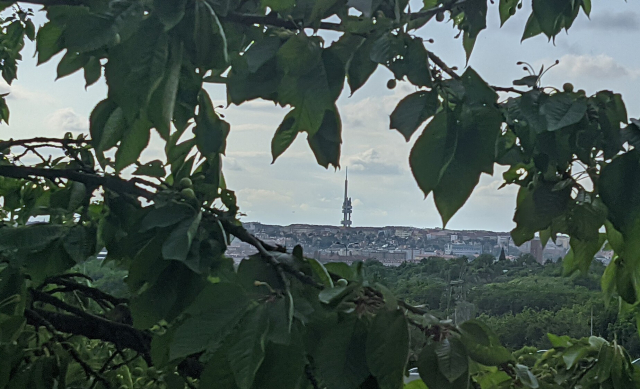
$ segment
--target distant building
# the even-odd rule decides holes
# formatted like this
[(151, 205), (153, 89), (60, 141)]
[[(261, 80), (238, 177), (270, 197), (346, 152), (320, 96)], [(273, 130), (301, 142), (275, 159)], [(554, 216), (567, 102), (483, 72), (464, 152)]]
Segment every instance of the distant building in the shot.
[(408, 238), (412, 236), (412, 234), (411, 230), (401, 229), (396, 229), (394, 235), (401, 238)]
[(445, 246), (445, 255), (471, 256), (479, 255), (483, 252), (481, 244), (447, 243)]
[(543, 264), (544, 262), (543, 253), (544, 249), (539, 238), (534, 238), (530, 243), (530, 254), (535, 258), (538, 263)]
[(352, 225), (351, 217), (352, 211), (352, 201), (350, 197), (348, 197), (348, 174), (345, 169), (345, 188), (343, 205), (342, 207), (343, 219), (341, 223), (343, 227), (351, 227)]

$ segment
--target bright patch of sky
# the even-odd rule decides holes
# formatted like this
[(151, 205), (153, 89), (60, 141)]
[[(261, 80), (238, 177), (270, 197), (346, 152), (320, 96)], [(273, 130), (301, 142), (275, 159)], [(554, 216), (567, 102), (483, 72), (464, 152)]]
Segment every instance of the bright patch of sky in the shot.
[[(602, 89), (609, 89), (623, 94), (631, 118), (640, 116), (640, 53), (634, 47), (640, 28), (640, 3), (617, 0), (594, 0), (591, 20), (581, 14), (568, 34), (561, 33), (553, 43), (541, 36), (519, 43), (528, 12), (529, 3), (500, 29), (497, 3), (489, 6), (488, 29), (481, 33), (469, 63), (492, 85), (509, 86), (513, 80), (526, 75), (516, 61), (526, 61), (538, 68), (543, 64), (549, 66), (558, 58), (561, 63), (544, 77), (542, 84), (559, 87), (567, 81), (590, 94)], [(240, 106), (225, 107), (219, 111), (232, 125), (223, 167), (229, 188), (237, 191), (243, 220), (277, 224), (304, 223), (338, 225), (343, 194), (344, 170), (325, 169), (317, 165), (302, 133), (294, 143), (275, 163), (271, 165), (270, 140), (287, 110), (264, 101), (253, 101)], [(345, 88), (338, 104), (343, 120), (343, 141), (341, 165), (349, 168), (349, 189), (354, 205), (353, 221), (355, 226), (403, 225), (421, 227), (442, 226), (431, 196), (425, 199), (412, 177), (408, 162), (408, 155), (417, 133), (408, 144), (399, 133), (389, 130), (389, 115), (399, 100), (415, 89), (407, 83), (400, 82), (395, 90), (388, 90), (385, 85), (391, 74), (381, 67), (363, 88), (353, 95)], [(81, 72), (55, 82), (56, 66), (60, 56), (39, 67), (31, 56), (35, 46), (29, 43), (23, 53), (25, 60), (20, 64), (17, 81), (11, 87), (0, 85), (0, 92), (11, 91), (8, 100), (11, 110), (10, 126), (0, 126), (0, 139), (40, 136), (62, 136), (67, 130), (75, 133), (88, 132), (88, 117), (94, 105), (106, 96), (104, 81), (85, 90)], [(446, 227), (454, 229), (482, 229), (506, 231), (511, 229), (517, 187), (500, 189), (502, 169), (497, 169), (494, 176), (484, 175), (468, 202), (452, 219)], [(436, 40), (427, 46), (450, 65), (465, 68), (465, 56), (460, 41), (454, 39), (456, 32), (449, 24), (432, 21), (418, 35)], [(159, 158), (163, 153), (156, 136), (143, 156), (147, 160)], [(208, 86), (216, 105), (226, 105), (224, 89)], [(35, 19), (38, 24), (44, 23), (44, 17), (40, 11)], [(413, 0), (414, 10), (420, 7)]]

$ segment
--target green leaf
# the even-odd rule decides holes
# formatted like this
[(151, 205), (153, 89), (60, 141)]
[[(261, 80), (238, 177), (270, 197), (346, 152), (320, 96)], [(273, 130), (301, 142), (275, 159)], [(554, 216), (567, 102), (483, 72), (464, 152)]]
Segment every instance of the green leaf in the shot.
[(434, 91), (419, 91), (407, 96), (400, 101), (392, 113), (390, 119), (390, 128), (398, 130), (405, 138), (408, 142), (412, 135), (424, 121), (435, 114), (439, 106), (438, 94)]
[(468, 65), (469, 60), (476, 42), (476, 37), (471, 37), (468, 33), (464, 33), (463, 38), (463, 47), (465, 51), (466, 55), (466, 61)]
[(69, 257), (77, 263), (82, 263), (97, 252), (96, 247), (96, 241), (95, 230), (92, 230), (80, 225), (77, 225), (70, 228), (68, 233), (63, 237), (62, 242), (63, 246)]
[(316, 133), (309, 135), (308, 140), (309, 145), (313, 152), (319, 165), (327, 168), (330, 164), (337, 168), (339, 164), (340, 153), (342, 140), (341, 135), (342, 123), (336, 107), (332, 110), (326, 110), (321, 124)]
[(125, 116), (129, 122), (133, 122), (148, 105), (152, 94), (161, 83), (165, 74), (169, 53), (169, 37), (164, 31), (164, 26), (158, 19), (150, 18), (145, 20), (135, 34), (127, 40), (111, 49), (109, 53), (109, 60), (105, 67), (105, 74), (109, 88), (109, 98), (115, 102), (124, 110)]
[(587, 108), (586, 100), (583, 98), (577, 98), (573, 95), (569, 93), (557, 93), (550, 96), (541, 108), (541, 112), (546, 118), (548, 125), (547, 131), (555, 131), (560, 129), (580, 122), (585, 115)]
[(123, 110), (116, 105), (112, 100), (106, 99), (98, 103), (92, 112), (90, 118), (90, 132), (92, 140), (92, 144), (98, 154), (100, 154), (116, 145), (122, 138), (127, 128), (127, 124), (125, 119)]
[(264, 359), (256, 375), (253, 387), (255, 389), (282, 389), (297, 388), (304, 372), (305, 356), (305, 351), (301, 340), (299, 336), (295, 336), (289, 345), (282, 345), (271, 343), (267, 344)]
[(404, 384), (403, 389), (428, 389), (424, 382), (421, 380), (414, 380), (405, 385)]
[(62, 37), (62, 30), (55, 24), (51, 22), (46, 22), (38, 31), (36, 41), (36, 49), (38, 57), (38, 65), (42, 64), (50, 60), (55, 55), (61, 52), (64, 48), (61, 37)]
[(138, 166), (134, 173), (132, 174), (137, 175), (143, 175), (151, 177), (162, 178), (166, 175), (163, 162), (159, 160), (154, 160), (142, 165)]
[[(150, 281), (151, 285), (144, 289), (142, 293), (132, 298), (130, 306), (135, 328), (148, 329), (164, 318), (169, 323), (184, 312), (196, 298), (207, 283), (200, 274), (196, 274), (181, 263), (174, 261), (163, 268), (155, 280)], [(152, 262), (156, 268), (167, 262), (154, 257)], [(141, 270), (148, 274), (152, 270), (147, 267)]]
[(188, 0), (154, 0), (154, 9), (158, 17), (165, 25), (165, 29), (168, 30), (174, 27), (181, 21), (185, 14), (185, 7)]
[(588, 347), (582, 344), (576, 344), (566, 349), (562, 354), (562, 357), (567, 369), (570, 369), (586, 355), (589, 351)]
[(636, 288), (638, 284), (636, 273), (637, 269), (631, 266), (631, 261), (628, 262), (619, 257), (615, 262), (616, 264), (615, 279), (616, 291), (622, 299), (629, 304), (635, 304), (638, 298), (638, 294)]
[(598, 185), (601, 198), (608, 210), (608, 219), (615, 228), (623, 234), (625, 245), (625, 252), (636, 252), (640, 247), (640, 241), (635, 233), (639, 227), (638, 218), (640, 214), (640, 163), (640, 154), (636, 149), (615, 158), (606, 166), (602, 170)]
[(61, 22), (63, 17), (65, 26), (63, 34), (65, 46), (71, 51), (80, 52), (90, 52), (126, 40), (130, 31), (135, 29), (144, 16), (144, 9), (139, 2), (129, 2), (125, 7), (113, 7), (111, 13), (91, 13), (88, 8), (82, 7), (59, 7), (55, 10), (48, 13), (49, 18), (57, 22)]
[(581, 4), (585, 14), (588, 16), (590, 16), (592, 5), (591, 0), (582, 0), (581, 3), (583, 4)]
[(500, 0), (499, 7), (500, 18), (501, 22), (502, 27), (506, 21), (516, 12), (516, 8), (518, 4), (519, 0)]
[(568, 206), (571, 193), (571, 188), (566, 188), (560, 191), (553, 191), (554, 184), (550, 183), (543, 183), (532, 189), (525, 187), (520, 188), (517, 199), (517, 208), (514, 217), (517, 227), (512, 230), (511, 234), (516, 245), (521, 245), (525, 242), (534, 238), (535, 232), (547, 229), (551, 224), (554, 218), (564, 213)]
[(291, 145), (299, 133), (298, 128), (294, 125), (296, 121), (297, 111), (296, 113), (297, 108), (296, 108), (287, 114), (278, 128), (275, 133), (271, 143), (272, 163)]
[(542, 33), (542, 30), (538, 21), (537, 17), (532, 13), (527, 21), (523, 34), (521, 41), (531, 38), (538, 35)]
[(444, 170), (448, 165), (455, 152), (457, 131), (450, 131), (449, 123), (450, 119), (446, 110), (437, 114), (424, 130), (420, 136), (416, 141), (411, 151), (409, 160), (412, 173), (420, 188), (426, 196), (436, 187), (441, 177)]
[(321, 338), (313, 355), (318, 377), (331, 389), (351, 389), (359, 387), (370, 374), (367, 364), (365, 351), (366, 347), (366, 333), (361, 323), (352, 316), (347, 318), (342, 322), (331, 327)]
[(102, 67), (99, 58), (91, 56), (87, 62), (84, 66), (84, 76), (87, 87), (93, 84), (99, 80), (102, 74)]
[(169, 55), (166, 73), (161, 83), (156, 90), (152, 94), (148, 110), (148, 116), (151, 121), (160, 135), (165, 141), (169, 140), (171, 129), (171, 122), (173, 118), (176, 106), (180, 82), (180, 74), (183, 60), (184, 48), (182, 43), (174, 39), (169, 43)]
[(451, 161), (446, 167), (434, 191), (434, 200), (445, 225), (456, 212), (464, 205), (479, 181), (481, 173), (492, 173), (495, 154), (495, 146), (502, 121), (502, 117), (499, 112), (492, 107), (486, 107), (467, 110), (463, 109), (460, 121), (455, 152)]
[(175, 331), (170, 348), (169, 360), (175, 360), (204, 351), (212, 353), (218, 349), (226, 337), (237, 325), (245, 313), (249, 305), (249, 301), (241, 287), (236, 284), (220, 283), (207, 285), (184, 313), (189, 316), (184, 322), (180, 323)]
[(224, 30), (215, 12), (208, 2), (198, 0), (195, 4), (195, 19), (192, 25), (194, 26), (193, 37), (195, 44), (195, 66), (207, 69), (223, 69), (226, 65), (228, 61), (227, 42)]
[(247, 313), (240, 324), (239, 328), (235, 331), (234, 340), (231, 344), (228, 351), (228, 357), (229, 363), (239, 389), (250, 389), (254, 382), (255, 376), (263, 361), (265, 354), (265, 340), (268, 327), (268, 323), (264, 305), (259, 305), (258, 307)]
[(501, 345), (497, 335), (489, 328), (484, 324), (476, 320), (469, 320), (460, 325), (460, 329), (462, 333), (462, 341), (467, 350), (469, 357), (476, 362), (489, 366), (496, 366), (509, 361), (513, 359), (511, 353)]
[(611, 247), (618, 255), (622, 255), (624, 251), (624, 239), (621, 233), (615, 229), (612, 223), (607, 220), (605, 220), (606, 235), (608, 243)]
[(6, 227), (2, 229), (2, 234), (0, 234), (0, 251), (7, 250), (18, 250), (26, 252), (35, 252), (43, 250), (53, 242), (63, 237), (69, 230), (67, 226), (52, 224), (48, 224), (42, 223), (19, 227)]
[(140, 118), (135, 120), (126, 133), (125, 133), (120, 145), (117, 150), (115, 156), (115, 169), (119, 172), (130, 165), (135, 163), (139, 158), (142, 152), (149, 145), (151, 123), (146, 119)]
[(235, 378), (231, 369), (230, 364), (224, 349), (220, 349), (212, 355), (211, 359), (207, 363), (200, 377), (200, 385), (205, 388), (212, 388), (219, 387), (227, 389), (237, 389), (238, 387), (235, 381)]
[(392, 311), (384, 310), (380, 310), (375, 317), (368, 332), (366, 346), (366, 354), (367, 364), (372, 373), (376, 378), (380, 389), (397, 389), (402, 384), (405, 368), (409, 354), (409, 332), (407, 322), (403, 312), (399, 310)]
[(605, 243), (606, 238), (606, 234), (600, 234), (599, 238), (592, 240), (581, 240), (572, 236), (570, 240), (571, 249), (563, 260), (564, 273), (568, 275), (577, 270), (584, 274), (587, 274), (590, 266), (595, 256)]
[(536, 86), (539, 80), (539, 76), (537, 75), (530, 75), (522, 78), (518, 80), (513, 81), (513, 84), (517, 86), (525, 86), (532, 87), (532, 88)]
[[(531, 372), (527, 366), (519, 364), (516, 364), (515, 369), (516, 375), (522, 384), (529, 388), (536, 389), (540, 387), (537, 379), (535, 375)], [(568, 369), (571, 367), (567, 365)]]
[(253, 44), (242, 57), (246, 59), (249, 72), (254, 73), (258, 71), (263, 65), (275, 57), (282, 45), (282, 40), (278, 37), (272, 36), (268, 36), (263, 39)]
[(203, 90), (199, 96), (199, 112), (195, 119), (196, 125), (193, 131), (196, 137), (196, 143), (199, 150), (205, 157), (212, 156), (219, 153), (224, 154), (226, 146), (226, 138), (229, 132), (230, 126), (226, 121), (221, 120), (215, 111), (211, 100), (207, 92)]
[(89, 60), (89, 57), (81, 53), (74, 52), (68, 50), (59, 63), (57, 69), (57, 79), (59, 79), (74, 73), (82, 68), (86, 65)]
[(464, 372), (457, 380), (451, 382), (441, 373), (439, 365), (439, 359), (435, 349), (438, 347), (438, 342), (432, 342), (424, 347), (419, 355), (417, 365), (420, 376), (428, 388), (449, 389), (462, 389), (468, 387), (469, 379), (469, 375), (468, 371)]
[(369, 78), (377, 68), (378, 64), (370, 59), (372, 46), (375, 41), (372, 37), (362, 42), (355, 51), (349, 63), (347, 73), (347, 80), (352, 94), (365, 84)]
[(164, 206), (155, 208), (148, 213), (142, 220), (140, 224), (140, 232), (145, 232), (155, 228), (165, 228), (176, 224), (189, 217), (195, 217), (195, 210), (187, 204), (175, 202), (171, 202)]
[(435, 352), (438, 358), (438, 367), (440, 372), (448, 381), (452, 383), (467, 373), (469, 367), (468, 364), (468, 359), (465, 348), (461, 341), (455, 337), (451, 337), (438, 342), (435, 347)]
[(165, 242), (162, 247), (162, 254), (164, 258), (183, 262), (195, 272), (200, 272), (199, 264), (193, 264), (186, 260), (192, 243), (199, 226), (202, 216), (202, 212), (199, 212), (192, 217), (184, 220), (179, 223), (171, 233)]
[(323, 264), (317, 260), (313, 258), (307, 258), (306, 260), (311, 266), (315, 274), (325, 286), (329, 288), (333, 288), (334, 286), (333, 282), (327, 270)]

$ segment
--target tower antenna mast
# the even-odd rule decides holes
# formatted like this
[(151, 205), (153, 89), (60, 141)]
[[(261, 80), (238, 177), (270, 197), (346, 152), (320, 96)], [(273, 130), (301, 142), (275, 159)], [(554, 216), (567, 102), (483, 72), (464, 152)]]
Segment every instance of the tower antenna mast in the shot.
[(344, 198), (342, 207), (343, 219), (341, 223), (343, 227), (351, 227), (352, 223), (351, 219), (352, 209), (352, 201), (350, 197), (348, 197), (348, 167), (345, 170), (345, 185)]

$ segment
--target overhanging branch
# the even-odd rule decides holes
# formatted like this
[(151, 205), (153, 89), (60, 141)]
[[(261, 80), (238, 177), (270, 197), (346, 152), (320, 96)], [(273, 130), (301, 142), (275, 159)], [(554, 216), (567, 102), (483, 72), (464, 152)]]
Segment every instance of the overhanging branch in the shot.
[(0, 176), (21, 179), (31, 179), (37, 177), (41, 177), (53, 180), (59, 178), (63, 178), (97, 187), (100, 186), (119, 193), (127, 193), (150, 200), (154, 197), (154, 193), (138, 186), (133, 182), (125, 180), (115, 176), (94, 174), (72, 169), (55, 169), (5, 165), (0, 165)]

